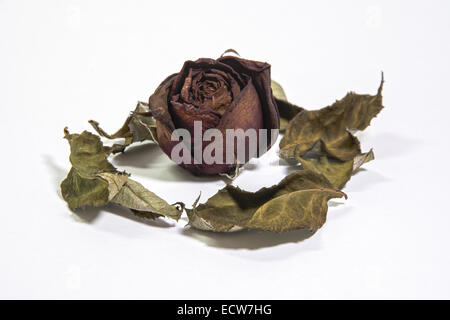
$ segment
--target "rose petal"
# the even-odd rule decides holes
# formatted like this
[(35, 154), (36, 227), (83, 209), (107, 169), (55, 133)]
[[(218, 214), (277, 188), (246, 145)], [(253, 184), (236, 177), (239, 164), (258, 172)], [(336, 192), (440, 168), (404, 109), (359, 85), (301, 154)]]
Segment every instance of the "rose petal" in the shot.
[[(243, 89), (237, 99), (234, 100), (221, 119), (217, 127), (222, 133), (224, 137), (224, 146), (231, 142), (226, 140), (226, 129), (241, 129), (245, 131), (249, 129), (255, 129), (257, 138), (256, 142), (257, 149), (259, 148), (259, 129), (263, 129), (263, 113), (259, 96), (251, 80), (250, 80), (249, 84)], [(245, 138), (245, 162), (249, 161), (251, 157), (256, 157), (258, 154), (250, 154), (249, 139)], [(235, 159), (237, 156), (237, 144), (235, 144), (234, 152)], [(260, 155), (266, 150), (257, 150)], [(226, 160), (226, 147), (223, 154)]]
[(184, 64), (182, 69), (174, 81), (174, 82), (170, 91), (170, 97), (180, 93), (182, 87), (184, 83), (184, 79), (188, 76), (190, 69), (199, 69), (204, 70), (217, 69), (223, 71), (233, 77), (240, 87), (242, 88), (245, 86), (246, 82), (241, 75), (234, 71), (233, 68), (226, 64), (222, 63), (217, 60), (205, 58), (202, 58), (195, 61), (186, 61)]
[(169, 112), (168, 101), (168, 94), (171, 88), (173, 82), (178, 74), (173, 74), (164, 80), (151, 96), (150, 95), (149, 102), (149, 108), (151, 112), (153, 117), (166, 127), (171, 130), (175, 129), (171, 116)]
[[(270, 66), (269, 64), (261, 62), (248, 60), (231, 56), (225, 56), (217, 60), (232, 67), (236, 72), (250, 76), (253, 81), (254, 86), (260, 97), (263, 114), (264, 124), (264, 128), (269, 129), (279, 129), (280, 123), (280, 119), (278, 109), (272, 93), (271, 87)], [(270, 141), (269, 146), (276, 141)], [(270, 139), (270, 134), (268, 138)]]
[(202, 109), (197, 108), (192, 105), (171, 100), (171, 105), (169, 109), (171, 113), (172, 117), (174, 123), (176, 128), (184, 128), (190, 131), (192, 136), (194, 132), (194, 121), (202, 121), (202, 133), (207, 129), (216, 127), (220, 120), (220, 114), (210, 110)]

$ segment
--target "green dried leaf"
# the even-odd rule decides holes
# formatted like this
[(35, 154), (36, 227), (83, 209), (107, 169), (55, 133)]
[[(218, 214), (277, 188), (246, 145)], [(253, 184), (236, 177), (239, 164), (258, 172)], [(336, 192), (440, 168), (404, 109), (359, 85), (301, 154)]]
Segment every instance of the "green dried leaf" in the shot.
[(115, 144), (107, 150), (111, 153), (123, 152), (130, 144), (147, 140), (157, 142), (156, 127), (155, 119), (152, 116), (147, 103), (139, 102), (136, 107), (127, 118), (121, 128), (115, 134), (108, 134), (100, 127), (98, 121), (90, 120), (89, 122), (99, 135), (106, 138), (111, 139), (124, 138), (125, 140), (123, 144)]
[(371, 119), (375, 117), (382, 109), (382, 89), (384, 80), (383, 77), (376, 96), (368, 95), (361, 95), (350, 92), (342, 99), (337, 101), (332, 105), (319, 110), (310, 111), (304, 110), (296, 115), (290, 122), (287, 128), (284, 136), (280, 143), (280, 156), (285, 158), (302, 157), (311, 150), (319, 154), (333, 157), (342, 161), (349, 161), (361, 153), (359, 141), (351, 132), (358, 130), (364, 130), (370, 123)]
[(163, 215), (176, 220), (180, 219), (181, 213), (175, 206), (170, 205), (165, 201), (150, 191), (145, 188), (139, 183), (128, 178), (128, 181), (111, 201), (113, 202), (134, 210), (144, 212), (149, 212)]
[(290, 120), (291, 120), (300, 112), (304, 110), (304, 109), (288, 102), (286, 95), (283, 89), (280, 84), (273, 80), (271, 80), (271, 86), (273, 94), (279, 110), (280, 116), (280, 132), (284, 132), (286, 129)]
[(374, 155), (371, 149), (370, 152), (359, 155), (352, 160), (346, 161), (342, 161), (324, 156), (317, 158), (308, 158), (297, 157), (296, 160), (299, 161), (304, 169), (313, 171), (324, 175), (330, 182), (335, 189), (342, 189), (350, 179), (352, 175), (360, 166), (369, 161), (374, 159)]
[(312, 171), (300, 170), (289, 175), (278, 184), (268, 188), (263, 188), (256, 192), (249, 192), (233, 186), (228, 185), (213, 196), (205, 203), (197, 206), (198, 198), (191, 209), (187, 209), (189, 224), (198, 229), (223, 232), (232, 231), (243, 228), (256, 229), (278, 232), (288, 231), (302, 228), (309, 229), (314, 232), (324, 224), (327, 208), (327, 201), (332, 198), (339, 198), (346, 195), (342, 192), (334, 190), (326, 178)]
[(98, 136), (97, 136), (85, 130), (82, 134), (70, 134), (65, 128), (65, 139), (67, 139), (69, 143), (71, 151), (70, 156), (70, 161), (73, 167), (79, 174), (90, 178), (96, 174), (106, 172), (114, 173), (118, 171), (108, 162), (107, 157), (108, 157), (107, 150), (103, 145)]
[(70, 134), (65, 129), (65, 137), (68, 141), (71, 149), (70, 160), (73, 166), (67, 177), (61, 184), (61, 191), (63, 197), (71, 209), (73, 209), (84, 206), (101, 206), (106, 204), (109, 199), (109, 183), (98, 174), (114, 174), (121, 175), (107, 160), (107, 155), (99, 138), (96, 136), (86, 131), (81, 134)]
[(82, 177), (76, 169), (72, 168), (69, 172), (68, 176), (61, 182), (61, 192), (64, 199), (68, 204), (69, 208), (73, 210), (80, 207), (87, 206), (102, 206), (108, 203), (109, 192), (108, 191), (108, 182), (100, 178), (94, 176), (90, 178), (86, 177)]
[(277, 82), (273, 80), (271, 80), (271, 84), (272, 92), (274, 97), (279, 100), (288, 101), (284, 90), (281, 85)]
[(275, 198), (261, 206), (253, 215), (246, 227), (253, 229), (258, 229), (275, 232), (284, 232), (299, 229), (307, 229), (314, 233), (325, 223), (328, 207), (328, 200), (335, 198), (340, 198), (345, 195), (341, 192), (336, 190), (320, 188), (322, 189), (314, 189), (295, 191)]
[(298, 158), (298, 160), (302, 165), (304, 169), (310, 170), (324, 175), (336, 189), (342, 189), (351, 176), (353, 171), (353, 160), (346, 161), (344, 162), (326, 157), (327, 156), (323, 156), (318, 159), (313, 159), (307, 160), (303, 158)]
[(144, 219), (154, 220), (162, 216), (162, 215), (150, 212), (134, 210), (135, 209), (130, 209), (136, 217), (138, 217)]
[(175, 206), (170, 205), (150, 191), (146, 189), (140, 184), (130, 179), (128, 174), (116, 170), (108, 161), (109, 149), (103, 145), (99, 137), (89, 132), (85, 131), (81, 134), (71, 134), (65, 129), (65, 137), (69, 142), (71, 149), (70, 160), (72, 164), (72, 168), (66, 178), (61, 184), (62, 195), (64, 199), (68, 204), (70, 209), (74, 209), (85, 206), (101, 206), (105, 205), (109, 202), (114, 202), (130, 209), (139, 217), (154, 218), (160, 216), (164, 216), (178, 220), (181, 215), (182, 209), (179, 209)]
[(99, 177), (107, 181), (108, 185), (108, 201), (111, 201), (121, 190), (128, 180), (128, 176), (127, 174), (115, 173), (111, 173), (106, 172), (98, 174), (97, 173), (97, 177)]
[(221, 57), (225, 56), (228, 53), (233, 53), (237, 55), (237, 56), (241, 56), (240, 55), (235, 49), (230, 48), (226, 50), (219, 56)]
[[(342, 132), (338, 127), (330, 127), (327, 131), (323, 132), (321, 137), (316, 140), (316, 137), (306, 137), (306, 134), (302, 134), (304, 139), (301, 143), (299, 139), (296, 143), (294, 143), (287, 145), (281, 146), (281, 142), (283, 138), (280, 142), (280, 147), (279, 156), (285, 159), (293, 159), (304, 156), (318, 157), (323, 156), (329, 156), (342, 161), (347, 161), (352, 159), (357, 155), (361, 153), (360, 144), (358, 139), (348, 131)], [(318, 124), (310, 124), (313, 130), (318, 129)]]

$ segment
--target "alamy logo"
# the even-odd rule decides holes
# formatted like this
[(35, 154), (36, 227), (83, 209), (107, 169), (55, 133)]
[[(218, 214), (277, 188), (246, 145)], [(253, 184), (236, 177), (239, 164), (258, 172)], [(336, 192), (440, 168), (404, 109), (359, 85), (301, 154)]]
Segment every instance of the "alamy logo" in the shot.
[(202, 121), (194, 121), (193, 137), (187, 129), (180, 128), (176, 129), (172, 132), (171, 141), (178, 142), (172, 149), (171, 154), (171, 159), (178, 164), (244, 164), (251, 158), (259, 156), (267, 150), (269, 141), (275, 141), (279, 133), (279, 129), (248, 129), (244, 131), (243, 129), (226, 129), (224, 132), (215, 128), (206, 129), (203, 133), (202, 126)]

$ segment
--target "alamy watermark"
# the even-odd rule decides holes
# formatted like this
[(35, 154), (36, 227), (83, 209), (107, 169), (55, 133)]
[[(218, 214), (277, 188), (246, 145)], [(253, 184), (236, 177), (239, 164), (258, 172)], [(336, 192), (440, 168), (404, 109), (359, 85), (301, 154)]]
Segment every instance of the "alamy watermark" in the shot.
[(209, 165), (216, 164), (243, 164), (253, 157), (258, 157), (267, 150), (270, 141), (275, 141), (279, 133), (279, 129), (254, 129), (250, 128), (244, 131), (243, 129), (226, 129), (225, 132), (215, 128), (206, 129), (203, 133), (202, 126), (202, 121), (194, 121), (193, 137), (187, 129), (180, 128), (176, 129), (172, 132), (171, 141), (178, 142), (172, 149), (171, 154), (171, 159), (178, 164), (205, 164)]

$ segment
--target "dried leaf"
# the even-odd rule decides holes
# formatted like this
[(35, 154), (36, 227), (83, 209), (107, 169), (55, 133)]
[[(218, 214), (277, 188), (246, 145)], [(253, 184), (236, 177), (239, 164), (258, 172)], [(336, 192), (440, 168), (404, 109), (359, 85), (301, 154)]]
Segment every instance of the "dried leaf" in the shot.
[(162, 216), (162, 215), (150, 212), (134, 210), (135, 209), (130, 209), (136, 217), (138, 217), (144, 219), (154, 220)]
[(72, 168), (69, 172), (67, 177), (61, 182), (61, 192), (64, 199), (68, 204), (69, 208), (73, 210), (80, 207), (87, 206), (94, 206), (94, 207), (106, 205), (108, 202), (109, 195), (108, 188), (108, 182), (100, 178), (94, 177), (82, 177), (76, 169)]
[(63, 197), (71, 209), (73, 209), (84, 206), (100, 206), (104, 205), (108, 202), (109, 194), (109, 182), (97, 175), (100, 173), (108, 173), (117, 174), (117, 170), (107, 161), (107, 156), (99, 138), (86, 131), (81, 134), (70, 134), (65, 129), (65, 137), (68, 141), (71, 149), (70, 160), (73, 166), (65, 180), (61, 184), (61, 191)]
[[(330, 128), (322, 133), (317, 133), (322, 136), (319, 138), (312, 136), (307, 137), (307, 133), (302, 133), (304, 140), (299, 140), (295, 143), (281, 146), (282, 139), (280, 142), (280, 149), (279, 153), (280, 157), (287, 159), (296, 159), (294, 158), (308, 155), (313, 156), (329, 156), (342, 161), (347, 161), (352, 159), (357, 155), (361, 153), (360, 144), (359, 140), (352, 134), (348, 131), (342, 132), (338, 127), (332, 126)], [(320, 131), (318, 123), (312, 124), (310, 129)]]
[(313, 171), (324, 175), (330, 182), (335, 189), (342, 189), (350, 179), (352, 175), (360, 166), (369, 161), (374, 159), (374, 155), (371, 149), (370, 152), (358, 155), (352, 160), (346, 161), (342, 161), (324, 156), (317, 158), (307, 158), (297, 157), (296, 160), (299, 161), (304, 169)]
[(154, 218), (162, 215), (171, 218), (178, 220), (181, 215), (182, 209), (179, 209), (175, 206), (170, 205), (150, 191), (146, 189), (140, 184), (130, 179), (128, 174), (118, 171), (107, 160), (109, 149), (103, 145), (99, 137), (89, 132), (85, 131), (81, 134), (71, 134), (65, 129), (65, 137), (69, 142), (71, 149), (70, 160), (72, 164), (72, 168), (66, 178), (61, 184), (62, 195), (64, 199), (68, 204), (70, 209), (74, 209), (85, 206), (101, 206), (105, 205), (110, 201), (131, 209), (137, 216), (149, 218)]
[(364, 153), (357, 156), (355, 158), (353, 162), (353, 173), (355, 172), (364, 164), (375, 159), (374, 153), (372, 148), (368, 153)]
[(271, 80), (271, 84), (272, 92), (274, 97), (279, 100), (288, 101), (284, 90), (281, 85), (277, 82), (273, 80)]
[(97, 136), (85, 130), (82, 134), (70, 134), (65, 128), (65, 139), (67, 139), (69, 143), (71, 151), (70, 156), (70, 161), (74, 169), (80, 174), (87, 177), (92, 177), (99, 173), (107, 172), (114, 173), (118, 171), (107, 161), (107, 151), (104, 147), (98, 136)]
[(226, 50), (219, 56), (222, 57), (229, 53), (233, 53), (237, 55), (237, 56), (241, 56), (240, 55), (235, 49), (230, 48)]
[(97, 175), (97, 177), (99, 177), (107, 181), (108, 185), (108, 201), (111, 201), (121, 190), (128, 180), (128, 176), (127, 174), (123, 174), (113, 173), (104, 172)]
[(249, 192), (233, 186), (228, 185), (213, 196), (205, 203), (197, 206), (198, 198), (192, 209), (186, 209), (190, 225), (198, 229), (223, 232), (235, 230), (241, 228), (257, 229), (278, 232), (288, 231), (303, 228), (315, 231), (322, 226), (325, 220), (327, 209), (327, 201), (332, 198), (339, 198), (346, 195), (342, 192), (334, 190), (326, 178), (311, 171), (301, 170), (287, 176), (280, 183), (269, 188), (263, 188), (256, 192)]
[(273, 80), (271, 80), (271, 86), (273, 94), (279, 110), (280, 116), (280, 132), (284, 132), (286, 129), (290, 120), (291, 120), (300, 112), (304, 110), (304, 109), (288, 102), (286, 95), (283, 89), (280, 84)]
[(288, 159), (294, 156), (303, 156), (309, 151), (313, 149), (323, 155), (330, 156), (342, 161), (349, 161), (361, 153), (359, 141), (351, 132), (357, 130), (364, 130), (370, 123), (371, 119), (375, 117), (382, 109), (382, 89), (384, 80), (383, 77), (376, 96), (368, 95), (361, 95), (350, 92), (342, 99), (337, 101), (332, 105), (319, 110), (309, 111), (305, 110), (297, 114), (290, 122), (287, 128), (284, 136), (280, 143), (280, 156)]
[(111, 147), (107, 149), (109, 153), (113, 153), (123, 152), (130, 144), (147, 140), (157, 142), (156, 129), (156, 125), (155, 120), (152, 116), (147, 103), (139, 102), (136, 107), (127, 118), (121, 128), (115, 134), (108, 134), (100, 127), (98, 122), (90, 119), (89, 122), (99, 135), (106, 138), (111, 139), (124, 138), (125, 140), (123, 144), (115, 144)]
[(307, 229), (314, 233), (325, 223), (328, 207), (328, 200), (335, 198), (340, 198), (345, 195), (340, 191), (329, 189), (322, 189), (317, 189), (301, 190), (282, 195), (269, 201), (263, 205), (255, 212), (246, 226), (252, 229), (258, 229), (275, 232), (284, 232), (299, 229)]
[(342, 189), (350, 178), (352, 174), (353, 170), (353, 160), (346, 161), (344, 162), (326, 157), (327, 156), (323, 156), (318, 159), (310, 159), (298, 158), (298, 160), (302, 165), (304, 169), (310, 170), (324, 175), (336, 189)]
[(175, 206), (170, 205), (165, 201), (150, 191), (145, 188), (139, 183), (133, 180), (129, 179), (126, 183), (111, 201), (131, 209), (143, 212), (149, 212), (163, 215), (176, 220), (180, 219), (181, 213)]

